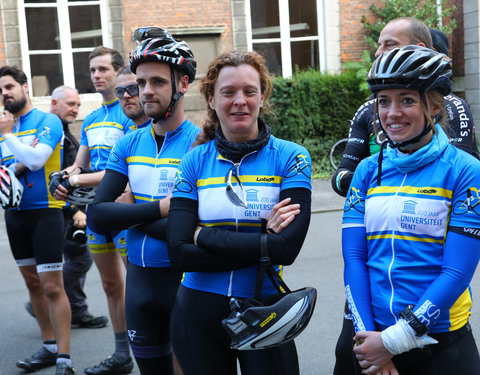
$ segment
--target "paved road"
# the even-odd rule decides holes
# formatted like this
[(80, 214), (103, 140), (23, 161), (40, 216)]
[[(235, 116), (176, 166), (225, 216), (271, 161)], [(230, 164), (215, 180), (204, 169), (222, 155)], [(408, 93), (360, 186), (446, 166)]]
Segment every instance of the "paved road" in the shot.
[[(306, 286), (313, 286), (317, 288), (319, 297), (314, 315), (308, 328), (300, 336), (297, 341), (302, 375), (325, 375), (332, 374), (334, 359), (334, 349), (337, 337), (340, 331), (344, 299), (342, 283), (343, 262), (341, 258), (340, 243), (340, 233), (341, 211), (333, 211), (313, 214), (309, 232), (303, 249), (294, 265), (286, 269), (285, 278), (291, 289)], [(0, 375), (15, 375), (24, 373), (15, 367), (15, 360), (28, 356), (40, 348), (41, 340), (36, 322), (25, 311), (23, 305), (27, 298), (27, 292), (20, 275), (10, 254), (4, 230), (4, 224), (0, 222), (0, 295), (2, 299), (0, 314), (2, 321), (0, 325)], [(102, 360), (113, 351), (113, 334), (110, 326), (97, 330), (77, 329), (72, 331), (72, 357), (78, 374), (83, 373), (83, 369)], [(90, 304), (90, 308), (93, 313), (107, 315), (107, 307), (100, 284), (97, 270), (94, 266), (88, 275), (86, 289)], [(472, 325), (478, 341), (480, 337), (480, 305), (477, 303), (473, 310)], [(472, 284), (474, 296), (480, 296), (480, 279), (477, 274)], [(44, 369), (36, 374), (53, 374), (53, 369)], [(138, 375), (136, 367), (133, 374)]]

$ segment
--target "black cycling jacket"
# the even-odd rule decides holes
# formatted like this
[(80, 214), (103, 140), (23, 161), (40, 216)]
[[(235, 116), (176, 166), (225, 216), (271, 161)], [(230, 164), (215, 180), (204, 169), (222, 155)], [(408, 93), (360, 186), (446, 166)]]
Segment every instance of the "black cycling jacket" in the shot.
[[(347, 145), (339, 167), (334, 174), (331, 181), (332, 187), (339, 195), (346, 196), (355, 170), (361, 160), (379, 151), (380, 147), (376, 140), (373, 122), (375, 99), (371, 99), (360, 106), (354, 116), (350, 126), (349, 137)], [(451, 144), (469, 153), (479, 159), (479, 153), (475, 137), (475, 132), (472, 113), (467, 103), (461, 98), (453, 94), (451, 94), (445, 97), (445, 103), (447, 118), (449, 123), (446, 130), (447, 135)], [(343, 171), (347, 171), (341, 178), (337, 185), (337, 176)]]

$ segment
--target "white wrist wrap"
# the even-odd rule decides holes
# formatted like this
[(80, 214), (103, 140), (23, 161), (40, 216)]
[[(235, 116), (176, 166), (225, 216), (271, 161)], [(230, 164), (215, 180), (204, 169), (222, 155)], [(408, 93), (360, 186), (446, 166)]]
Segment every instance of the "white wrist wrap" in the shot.
[(418, 337), (412, 327), (403, 319), (399, 319), (397, 323), (387, 328), (383, 331), (381, 333), (382, 340), (385, 347), (388, 351), (394, 355), (397, 355), (411, 350), (417, 348), (422, 348), (426, 345), (436, 344), (438, 341), (426, 335)]
[(72, 186), (77, 187), (79, 187), (80, 186), (79, 181), (78, 175), (73, 175), (71, 178)]

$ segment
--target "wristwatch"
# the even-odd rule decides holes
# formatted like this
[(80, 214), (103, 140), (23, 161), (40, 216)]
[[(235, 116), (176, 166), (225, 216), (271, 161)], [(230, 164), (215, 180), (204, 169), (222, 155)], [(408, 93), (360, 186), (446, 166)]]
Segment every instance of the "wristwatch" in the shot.
[(420, 321), (417, 316), (413, 313), (412, 309), (414, 308), (414, 305), (409, 305), (400, 313), (399, 317), (405, 320), (415, 332), (417, 336), (422, 336), (428, 333), (429, 332), (429, 328)]

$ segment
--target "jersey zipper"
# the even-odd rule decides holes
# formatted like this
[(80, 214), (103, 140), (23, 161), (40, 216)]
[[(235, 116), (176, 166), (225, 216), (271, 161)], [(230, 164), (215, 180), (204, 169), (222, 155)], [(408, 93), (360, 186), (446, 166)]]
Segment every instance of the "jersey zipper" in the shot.
[[(390, 264), (388, 268), (388, 278), (391, 288), (391, 296), (389, 304), (390, 312), (394, 318), (397, 323), (397, 318), (393, 311), (393, 303), (395, 292), (394, 286), (391, 273), (395, 259), (395, 241), (396, 230), (395, 223), (391, 223), (392, 228), (391, 249), (392, 258)], [(395, 205), (399, 193), (405, 182), (407, 174), (405, 174), (402, 182), (395, 193), (394, 198), (395, 198), (394, 203)], [(390, 214), (390, 220), (394, 220), (394, 216)], [(395, 207), (391, 207), (390, 210), (394, 210), (396, 213)]]
[[(242, 162), (245, 158), (246, 157), (257, 152), (256, 150), (245, 155), (241, 158), (240, 162), (236, 163), (230, 160), (226, 159), (225, 160), (232, 164), (236, 169), (237, 175), (240, 180), (240, 173), (239, 169)], [(228, 287), (227, 296), (230, 297), (232, 293), (233, 281), (234, 270), (231, 270), (230, 273), (229, 285)], [(238, 231), (238, 213), (239, 207), (235, 206), (235, 227), (237, 233)]]
[[(100, 147), (97, 147), (97, 162), (96, 162), (94, 170), (96, 171), (98, 170), (98, 166), (100, 161)], [(107, 105), (104, 105), (104, 106), (106, 110), (106, 114), (102, 122), (102, 133), (104, 129), (105, 120), (108, 118), (109, 110)]]

